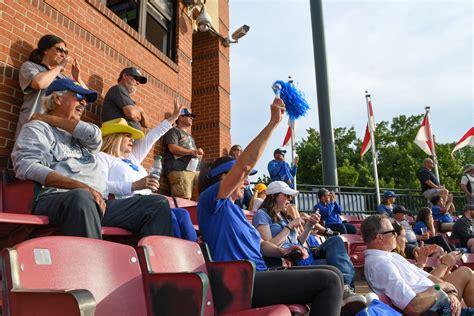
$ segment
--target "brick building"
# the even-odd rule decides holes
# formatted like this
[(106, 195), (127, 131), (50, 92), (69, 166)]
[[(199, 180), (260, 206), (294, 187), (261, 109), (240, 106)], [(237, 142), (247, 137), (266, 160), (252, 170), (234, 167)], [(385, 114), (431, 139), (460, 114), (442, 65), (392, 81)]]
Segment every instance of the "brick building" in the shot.
[[(84, 81), (89, 87), (99, 92), (99, 100), (86, 111), (85, 119), (99, 124), (102, 102), (106, 92), (116, 83), (119, 72), (125, 67), (134, 66), (140, 68), (148, 80), (132, 98), (146, 110), (153, 124), (160, 122), (173, 108), (173, 100), (176, 96), (197, 115), (192, 131), (198, 145), (204, 149), (206, 159), (219, 157), (230, 144), (230, 93), (229, 48), (222, 45), (219, 38), (209, 33), (193, 32), (193, 13), (187, 3), (193, 1), (175, 0), (74, 0), (8, 0), (0, 2), (0, 167), (6, 166), (14, 143), (14, 136), (23, 95), (18, 83), (18, 75), (21, 64), (26, 60), (42, 35), (54, 34), (65, 40), (71, 56), (78, 59)], [(229, 18), (227, 0), (207, 0), (206, 6), (213, 20), (213, 27), (221, 34), (227, 37)], [(146, 159), (146, 165), (151, 164), (152, 154)], [(154, 150), (161, 151), (159, 146)], [(66, 74), (70, 71), (69, 65)]]

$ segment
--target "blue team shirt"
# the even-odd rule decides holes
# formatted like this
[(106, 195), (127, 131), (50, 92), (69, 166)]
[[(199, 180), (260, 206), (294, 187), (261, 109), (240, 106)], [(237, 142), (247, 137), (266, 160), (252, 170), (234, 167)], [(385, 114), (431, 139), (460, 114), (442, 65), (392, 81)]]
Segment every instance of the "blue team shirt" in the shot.
[(198, 216), (199, 226), (203, 239), (209, 246), (213, 260), (218, 261), (249, 260), (254, 262), (258, 271), (268, 270), (260, 251), (261, 236), (255, 228), (248, 222), (246, 217), (242, 210), (228, 198), (224, 199), (217, 199), (218, 192), (220, 187), (220, 181), (208, 188), (200, 194), (198, 206)]
[(432, 214), (434, 219), (439, 221), (443, 223), (449, 223), (453, 222), (453, 218), (448, 214), (443, 214), (441, 211), (441, 207), (436, 205), (432, 206)]
[(420, 235), (420, 236), (422, 235), (421, 228), (426, 227), (428, 230), (429, 231), (428, 227), (425, 223), (421, 221), (417, 221), (414, 226), (413, 229), (416, 235)]
[(385, 214), (386, 213), (389, 217), (393, 217), (393, 211), (394, 205), (393, 205), (390, 207), (386, 205), (382, 204), (379, 204), (377, 208), (377, 212), (381, 214)]
[(289, 164), (284, 161), (273, 160), (269, 162), (267, 167), (270, 175), (270, 182), (277, 181), (282, 181), (288, 184), (290, 187), (294, 189), (294, 178), (297, 172), (297, 166), (295, 165), (291, 167)]
[[(269, 225), (271, 232), (272, 238), (279, 234), (283, 230), (284, 226), (288, 225), (289, 221), (285, 219), (281, 220), (277, 222), (272, 222), (272, 220), (268, 213), (263, 209), (259, 209), (254, 215), (252, 220), (252, 224), (256, 229), (260, 225)], [(282, 246), (285, 248), (289, 247), (294, 244), (299, 244), (296, 231), (292, 230), (289, 235), (287, 239)]]
[(337, 202), (330, 202), (326, 204), (326, 205), (320, 202), (314, 206), (314, 210), (315, 212), (318, 208), (321, 216), (321, 219), (324, 220), (326, 225), (328, 224), (337, 223), (342, 223), (342, 219), (341, 219), (340, 215), (342, 211)]

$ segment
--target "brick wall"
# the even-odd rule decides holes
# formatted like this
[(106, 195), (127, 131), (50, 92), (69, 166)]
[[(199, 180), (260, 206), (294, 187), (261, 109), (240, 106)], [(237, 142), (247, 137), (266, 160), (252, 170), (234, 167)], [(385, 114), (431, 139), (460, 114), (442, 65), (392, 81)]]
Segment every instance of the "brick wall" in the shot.
[[(133, 97), (139, 106), (143, 106), (150, 117), (152, 123), (157, 123), (165, 118), (165, 113), (172, 111), (174, 98), (179, 97), (181, 101), (199, 115), (193, 132), (199, 145), (211, 157), (217, 157), (222, 149), (230, 145), (230, 118), (228, 49), (221, 46), (216, 37), (212, 37), (208, 34), (192, 34), (192, 23), (181, 0), (179, 3), (177, 25), (177, 48), (176, 61), (172, 61), (122, 21), (102, 4), (100, 0), (21, 0), (19, 1), (0, 1), (0, 166), (5, 166), (12, 149), (15, 129), (23, 96), (18, 84), (18, 71), (22, 63), (28, 59), (29, 54), (41, 36), (49, 33), (57, 35), (64, 39), (72, 56), (77, 58), (81, 67), (83, 79), (89, 87), (99, 92), (99, 100), (86, 112), (85, 119), (99, 124), (102, 101), (108, 89), (115, 84), (119, 73), (124, 67), (135, 66), (140, 68), (148, 79), (148, 83), (140, 87), (138, 91)], [(228, 1), (219, 1), (220, 11), (224, 12), (220, 22), (221, 32), (227, 30), (228, 20)], [(150, 165), (152, 154), (145, 161), (146, 166)], [(205, 126), (213, 126), (209, 131)], [(70, 67), (65, 71), (69, 75)]]

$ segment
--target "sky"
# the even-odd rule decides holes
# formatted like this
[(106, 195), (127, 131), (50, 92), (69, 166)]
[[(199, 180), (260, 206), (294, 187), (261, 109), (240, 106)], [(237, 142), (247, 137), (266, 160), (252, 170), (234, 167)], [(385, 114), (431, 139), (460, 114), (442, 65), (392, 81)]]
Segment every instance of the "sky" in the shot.
[[(323, 7), (328, 74), (333, 128), (354, 126), (358, 137), (362, 139), (367, 121), (365, 89), (371, 94), (375, 121), (391, 121), (394, 116), (423, 114), (425, 106), (431, 106), (432, 128), (438, 142), (457, 142), (473, 124), (474, 118), (473, 55), (474, 2), (470, 0), (427, 1), (423, 0), (400, 1), (370, 0), (323, 0)], [(296, 141), (307, 137), (306, 130), (311, 127), (319, 131), (315, 75), (309, 0), (229, 0), (230, 34), (244, 23), (250, 26), (250, 32), (231, 47), (230, 63), (231, 71), (231, 131), (232, 143), (246, 146), (268, 122), (270, 116), (269, 107), (274, 97), (271, 87), (275, 80), (286, 80), (290, 74), (312, 108), (306, 116), (296, 122)], [(273, 151), (282, 144), (288, 125), (285, 117), (270, 140), (264, 154), (255, 167), (259, 172), (253, 179), (268, 173), (266, 165), (273, 157)], [(291, 156), (287, 154), (287, 163)]]

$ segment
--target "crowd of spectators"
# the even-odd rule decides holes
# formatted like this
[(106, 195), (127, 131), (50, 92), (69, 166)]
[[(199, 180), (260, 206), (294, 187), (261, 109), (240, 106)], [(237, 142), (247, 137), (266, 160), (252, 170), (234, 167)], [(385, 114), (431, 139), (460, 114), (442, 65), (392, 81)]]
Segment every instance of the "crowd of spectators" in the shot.
[[(17, 178), (36, 181), (41, 187), (36, 197), (34, 213), (48, 216), (51, 224), (57, 226), (62, 234), (101, 239), (101, 225), (125, 228), (138, 236), (163, 235), (197, 241), (198, 237), (187, 210), (171, 207), (166, 197), (155, 193), (160, 189), (160, 178), (148, 173), (142, 164), (158, 140), (162, 138), (164, 155), (163, 176), (169, 183), (171, 196), (198, 201), (199, 230), (215, 261), (252, 260), (256, 266), (253, 306), (257, 307), (281, 303), (311, 304), (310, 315), (351, 315), (368, 305), (365, 297), (355, 293), (355, 270), (340, 234), (356, 234), (356, 227), (342, 218), (342, 210), (334, 192), (323, 188), (318, 191), (318, 201), (311, 215), (300, 214), (293, 201), (299, 192), (295, 189), (298, 159), (295, 155), (291, 165), (285, 161), (286, 151), (279, 148), (274, 151), (274, 159), (268, 163), (270, 184), (258, 183), (252, 190), (247, 177), (257, 172), (253, 168), (265, 150), (267, 141), (281, 121), (286, 105), (276, 97), (270, 108), (270, 121), (244, 150), (240, 145), (233, 145), (227, 155), (207, 164), (203, 162), (204, 150), (197, 146), (191, 133), (194, 114), (175, 100), (173, 113), (155, 127), (150, 123), (146, 111), (131, 98), (147, 80), (136, 67), (127, 67), (120, 72), (117, 82), (106, 94), (103, 102), (101, 127), (81, 120), (87, 105), (97, 100), (98, 92), (88, 89), (81, 78), (79, 62), (68, 55), (66, 43), (55, 35), (44, 35), (20, 71), (20, 86), (25, 95), (20, 114), (12, 160)], [(460, 311), (462, 299), (467, 306), (473, 306), (474, 286), (472, 271), (463, 268), (449, 274), (459, 254), (445, 237), (437, 234), (434, 219), (440, 222), (440, 230), (452, 232), (469, 251), (474, 252), (473, 221), (473, 206), (467, 206), (462, 217), (454, 223), (452, 196), (440, 183), (432, 171), (433, 161), (427, 158), (418, 174), (423, 194), (431, 203), (431, 208), (419, 209), (413, 228), (406, 218), (408, 212), (403, 206), (395, 204), (397, 193), (387, 190), (377, 210), (381, 215), (369, 216), (362, 225), (362, 235), (368, 247), (366, 252), (365, 273), (368, 282), (375, 292), (388, 295), (398, 308), (409, 313), (425, 311), (435, 303), (437, 297), (433, 285), (438, 282), (450, 298), (453, 311)], [(470, 165), (465, 168), (461, 184), (468, 200), (472, 202), (472, 183), (474, 167)], [(441, 265), (430, 274), (421, 271), (430, 256), (440, 259)], [(72, 78), (66, 78), (62, 72), (70, 63)], [(250, 224), (243, 210), (248, 210), (253, 217)], [(416, 266), (406, 261), (404, 257), (415, 260)]]

